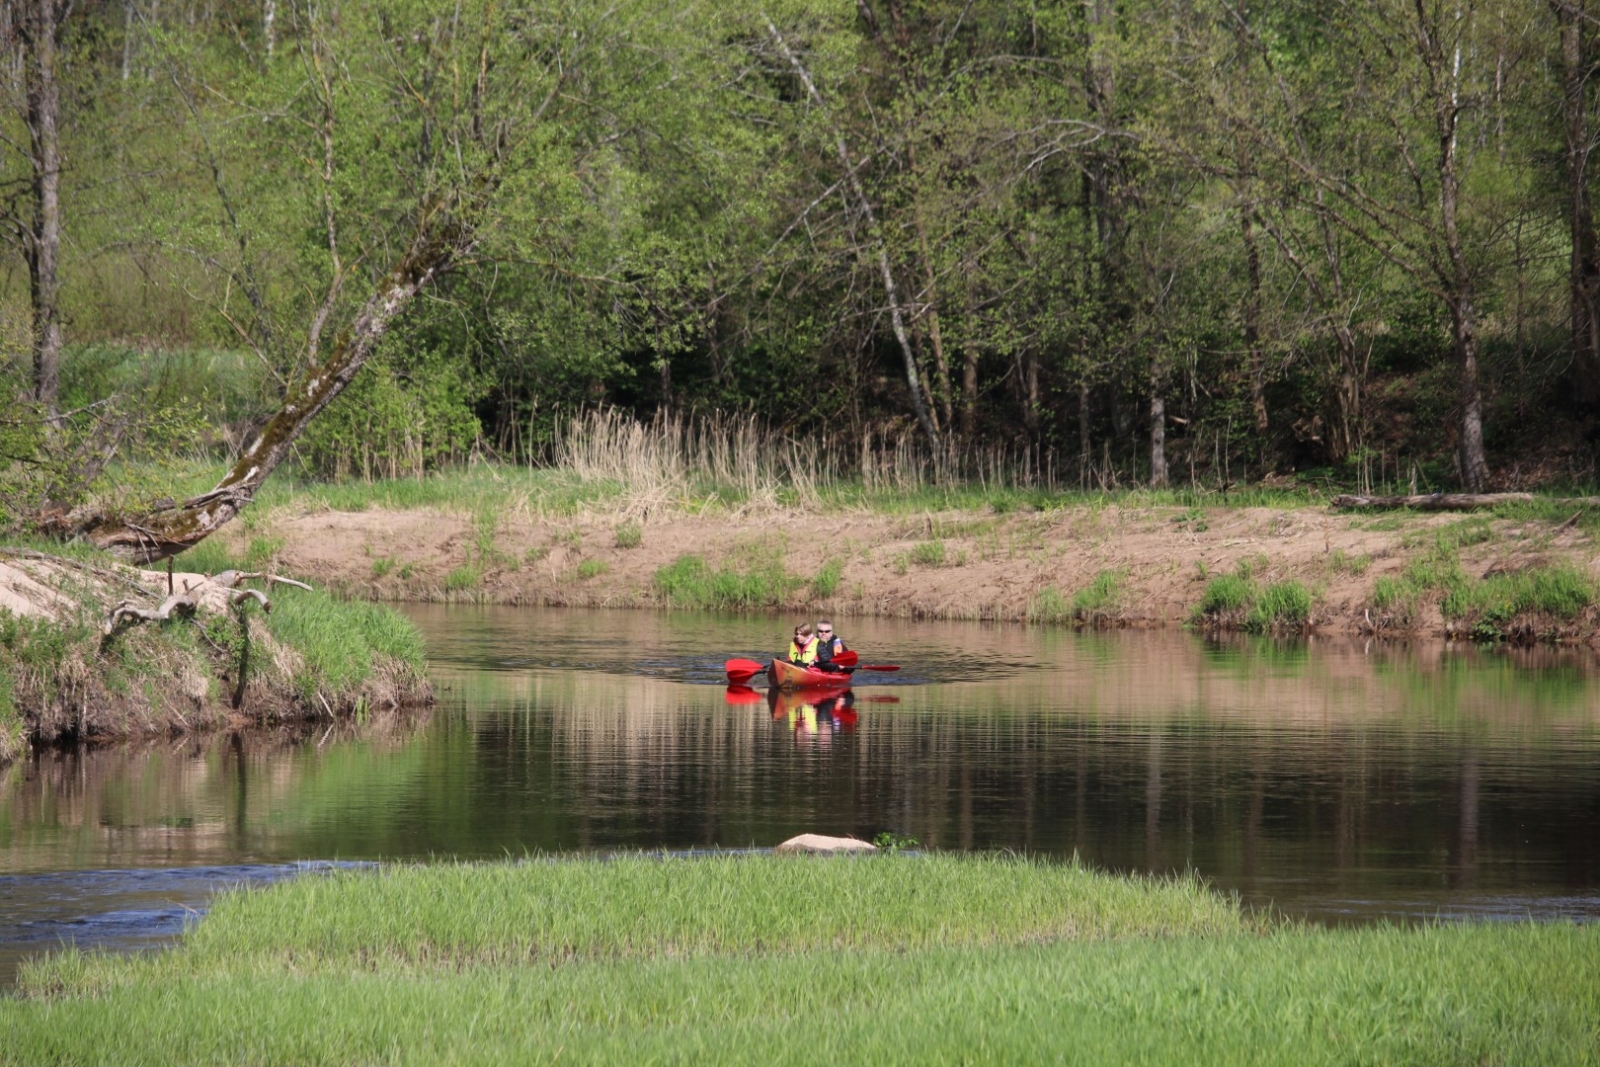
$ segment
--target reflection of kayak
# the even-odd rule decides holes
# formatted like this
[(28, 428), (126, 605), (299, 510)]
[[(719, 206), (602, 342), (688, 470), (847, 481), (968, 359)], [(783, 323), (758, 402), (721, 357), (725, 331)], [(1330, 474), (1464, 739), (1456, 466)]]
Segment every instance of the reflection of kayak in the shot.
[(838, 690), (851, 687), (851, 677), (849, 673), (829, 672), (792, 664), (782, 660), (774, 660), (768, 669), (767, 676), (771, 685), (778, 688), (787, 689), (814, 687)]
[(809, 687), (790, 689), (769, 688), (766, 693), (766, 699), (775, 716), (809, 705), (814, 707), (833, 706), (842, 697), (852, 696), (850, 688), (846, 685), (829, 687)]
[(855, 698), (849, 686), (791, 688), (790, 689), (768, 688), (766, 698), (774, 720), (788, 719), (792, 727), (806, 724), (813, 733), (818, 722), (831, 723), (835, 730), (854, 730), (859, 715), (850, 708)]

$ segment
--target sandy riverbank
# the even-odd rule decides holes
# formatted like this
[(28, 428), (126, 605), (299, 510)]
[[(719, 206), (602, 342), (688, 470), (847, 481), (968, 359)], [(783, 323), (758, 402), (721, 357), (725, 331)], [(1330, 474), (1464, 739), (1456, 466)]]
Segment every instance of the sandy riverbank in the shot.
[[(797, 509), (667, 515), (635, 521), (604, 511), (559, 520), (507, 513), (491, 520), (433, 509), (339, 511), (286, 505), (227, 532), (233, 552), (270, 552), (283, 569), (354, 598), (622, 607), (663, 607), (658, 570), (689, 554), (715, 568), (778, 560), (791, 575), (812, 580), (835, 560), (833, 589), (797, 580), (775, 606), (809, 612), (932, 618), (1019, 620), (1040, 614), (1041, 594), (1067, 604), (1106, 571), (1119, 575), (1118, 592), (1101, 621), (1114, 626), (1183, 625), (1217, 576), (1247, 570), (1257, 586), (1296, 580), (1312, 594), (1310, 628), (1326, 632), (1400, 632), (1439, 637), (1463, 636), (1463, 624), (1440, 611), (1441, 596), (1424, 596), (1405, 614), (1375, 609), (1374, 592), (1381, 579), (1398, 580), (1446, 541), (1465, 581), (1560, 566), (1598, 577), (1594, 534), (1576, 522), (1451, 514), (1347, 513), (1324, 507), (1273, 508), (1076, 506), (1010, 514), (962, 511), (893, 516), (864, 510), (813, 513)], [(1595, 608), (1568, 618), (1525, 626), (1523, 634), (1586, 642), (1600, 630)]]

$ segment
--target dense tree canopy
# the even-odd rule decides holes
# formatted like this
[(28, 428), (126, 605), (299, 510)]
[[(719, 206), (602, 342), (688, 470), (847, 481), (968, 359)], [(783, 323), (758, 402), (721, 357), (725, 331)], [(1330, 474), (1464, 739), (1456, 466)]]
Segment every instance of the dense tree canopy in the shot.
[(765, 5), (704, 0), (402, 1), (378, 5), (292, 0), (17, 0), (0, 14), (0, 228), (5, 235), (3, 367), (21, 415), (0, 428), (0, 448), (15, 460), (83, 406), (119, 396), (126, 426), (180, 401), (174, 366), (236, 458), (271, 416), (361, 340), (378, 298), (425, 238), (439, 256), (368, 339), (343, 394), (293, 439), (299, 461), (329, 474), (388, 473), (447, 462), (476, 447), (536, 457), (562, 412), (603, 403), (637, 413), (747, 411), (796, 433), (822, 433), (847, 457), (872, 440), (913, 439), (951, 456), (1002, 447), (1059, 480), (1094, 484), (1239, 479), (1317, 467), (1344, 481), (1398, 470), (1435, 488), (1591, 478), (1600, 384), (1600, 248), (1588, 195), (1598, 18), (1584, 0), (1513, 4), (1475, 0), (777, 0)]

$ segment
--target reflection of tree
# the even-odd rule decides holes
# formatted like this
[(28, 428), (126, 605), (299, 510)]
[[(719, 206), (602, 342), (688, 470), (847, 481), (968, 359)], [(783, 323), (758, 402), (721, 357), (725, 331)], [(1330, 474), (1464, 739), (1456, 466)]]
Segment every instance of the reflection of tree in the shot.
[(104, 746), (42, 749), (0, 771), (0, 870), (15, 871), (70, 866), (130, 866), (226, 863), (253, 859), (362, 854), (367, 841), (330, 841), (309, 847), (299, 831), (326, 817), (330, 796), (370, 797), (381, 782), (402, 779), (414, 768), (407, 746), (427, 712), (377, 713), (365, 723), (303, 724), (272, 730), (248, 730)]

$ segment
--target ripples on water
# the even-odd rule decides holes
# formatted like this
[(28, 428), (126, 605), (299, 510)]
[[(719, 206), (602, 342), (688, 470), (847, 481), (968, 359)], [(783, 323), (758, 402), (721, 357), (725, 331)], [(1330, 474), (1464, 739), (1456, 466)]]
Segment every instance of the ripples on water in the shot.
[(901, 672), (861, 676), (849, 701), (724, 692), (724, 658), (767, 659), (794, 620), (647, 613), (421, 607), (413, 611), (426, 634), (442, 701), (428, 716), (290, 737), (242, 735), (39, 753), (0, 772), (0, 945), (35, 946), (69, 935), (124, 942), (146, 927), (165, 938), (221, 882), (293, 873), (293, 862), (441, 857), (497, 858), (537, 851), (767, 847), (796, 832), (909, 834), (936, 848), (1021, 849), (1120, 870), (1195, 871), (1247, 900), (1330, 923), (1418, 917), (1596, 919), (1600, 911), (1600, 709), (1592, 660), (1572, 653), (1509, 653), (1435, 645), (1208, 643), (1183, 632), (1089, 635), (1035, 628), (844, 619), (841, 632), (866, 661), (902, 664)]

